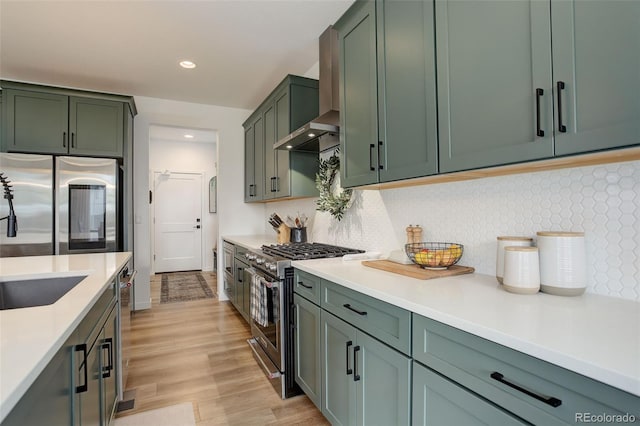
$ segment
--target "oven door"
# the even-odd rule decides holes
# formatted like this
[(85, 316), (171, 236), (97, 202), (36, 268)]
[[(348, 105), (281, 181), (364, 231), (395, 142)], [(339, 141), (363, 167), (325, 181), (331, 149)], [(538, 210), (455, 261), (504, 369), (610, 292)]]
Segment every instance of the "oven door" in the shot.
[[(260, 272), (252, 268), (246, 270), (251, 278), (249, 282), (251, 286), (250, 294), (251, 298), (251, 306), (250, 311), (252, 335), (280, 372), (284, 364), (283, 355), (283, 325), (282, 317), (283, 295), (281, 291), (281, 282), (260, 275)], [(266, 299), (261, 305), (259, 291), (266, 293)]]

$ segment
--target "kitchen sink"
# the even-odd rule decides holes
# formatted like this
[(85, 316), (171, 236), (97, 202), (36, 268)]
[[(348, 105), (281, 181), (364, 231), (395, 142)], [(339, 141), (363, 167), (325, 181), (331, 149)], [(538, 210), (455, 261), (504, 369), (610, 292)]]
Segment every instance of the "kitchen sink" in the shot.
[(56, 277), (20, 280), (8, 280), (0, 281), (0, 310), (4, 310), (48, 305), (53, 304), (84, 279), (86, 275), (78, 276)]

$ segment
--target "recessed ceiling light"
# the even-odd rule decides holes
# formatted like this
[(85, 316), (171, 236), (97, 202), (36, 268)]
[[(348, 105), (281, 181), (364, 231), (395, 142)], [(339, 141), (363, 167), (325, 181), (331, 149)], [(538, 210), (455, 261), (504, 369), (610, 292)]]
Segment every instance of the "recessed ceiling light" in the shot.
[(192, 69), (196, 67), (196, 64), (193, 62), (188, 60), (184, 60), (179, 63), (181, 67), (185, 68), (186, 69)]
[(308, 137), (314, 137), (317, 136), (313, 133), (310, 133), (309, 132)]
[(188, 139), (193, 139), (194, 137), (193, 135), (189, 134), (185, 134), (184, 137)]
[(287, 149), (291, 149), (294, 147), (291, 145), (287, 145), (286, 147)]

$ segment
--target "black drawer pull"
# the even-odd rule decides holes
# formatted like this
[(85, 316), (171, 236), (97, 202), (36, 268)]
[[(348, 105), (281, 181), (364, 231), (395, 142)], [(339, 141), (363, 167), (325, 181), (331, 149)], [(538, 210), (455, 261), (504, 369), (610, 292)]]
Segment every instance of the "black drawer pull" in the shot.
[(88, 377), (87, 368), (88, 370), (87, 361), (87, 345), (85, 344), (75, 345), (74, 351), (76, 352), (83, 351), (83, 360), (80, 366), (83, 370), (84, 374), (83, 373), (84, 379), (84, 384), (76, 387), (76, 393), (82, 393), (88, 391)]
[(66, 132), (63, 132), (63, 147), (66, 148), (66, 143), (67, 145), (66, 138)]
[(557, 407), (561, 405), (562, 401), (554, 397), (547, 397), (539, 395), (524, 388), (508, 381), (504, 379), (504, 377), (501, 373), (493, 372), (490, 376), (491, 378), (525, 394), (545, 403), (553, 407)]
[(540, 102), (541, 95), (542, 97), (544, 93), (544, 92), (542, 88), (537, 88), (536, 91), (536, 135), (539, 137), (544, 137), (544, 132), (541, 128)]
[(346, 375), (350, 375), (354, 372), (353, 371), (350, 367), (349, 369), (349, 347), (352, 346), (352, 341), (348, 341), (347, 343), (346, 341)]
[(342, 306), (362, 316), (367, 315), (367, 312), (365, 311), (361, 311), (354, 308), (349, 304), (345, 304)]
[(75, 134), (73, 131), (71, 134), (71, 147), (74, 148), (75, 148)]
[(360, 349), (360, 346), (355, 346), (354, 349), (354, 381), (359, 381), (361, 377), (359, 376), (361, 375), (357, 374), (357, 353)]
[(558, 124), (559, 132), (564, 133), (567, 131), (566, 126), (561, 122), (563, 122), (562, 115), (562, 91), (565, 87), (565, 83), (562, 81), (558, 81), (557, 84), (557, 96), (558, 118)]
[(298, 285), (299, 285), (305, 288), (309, 289), (313, 289), (313, 286), (309, 286), (303, 283), (305, 282), (302, 281), (298, 281)]
[(383, 145), (383, 143), (384, 142), (380, 141), (378, 143), (378, 169), (382, 170), (384, 167), (381, 160), (382, 156), (381, 155), (381, 149)]

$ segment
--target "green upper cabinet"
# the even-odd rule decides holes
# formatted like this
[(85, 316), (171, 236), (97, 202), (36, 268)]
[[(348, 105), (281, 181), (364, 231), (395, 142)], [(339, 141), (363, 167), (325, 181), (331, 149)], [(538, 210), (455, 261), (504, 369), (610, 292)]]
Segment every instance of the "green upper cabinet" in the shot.
[(124, 103), (98, 99), (75, 97), (69, 97), (69, 127), (71, 138), (69, 149), (69, 154), (116, 157), (121, 157), (123, 152), (124, 124)]
[(340, 65), (342, 185), (346, 187), (398, 180), (437, 173), (437, 135), (433, 8), (433, 2), (380, 1), (357, 1), (335, 25), (339, 33)]
[[(252, 123), (261, 117), (262, 123), (262, 130), (254, 129), (256, 143), (254, 152), (260, 151), (262, 155), (256, 156), (252, 170), (245, 170), (245, 175), (248, 182), (253, 174), (257, 187), (263, 192), (261, 196), (245, 197), (245, 201), (266, 201), (285, 198), (318, 196), (318, 192), (315, 186), (315, 176), (318, 171), (318, 153), (298, 151), (274, 150), (273, 146), (280, 139), (318, 116), (318, 81), (289, 74), (243, 124), (245, 130), (245, 147), (246, 148), (246, 138)], [(245, 149), (245, 168), (251, 168), (251, 161), (247, 157), (252, 155), (251, 150)]]
[(623, 0), (605, 1), (553, 1), (551, 3), (551, 17), (553, 40), (553, 89), (556, 93), (556, 124), (555, 143), (556, 155), (562, 155), (630, 145), (640, 144), (640, 2)]
[(263, 120), (262, 116), (258, 116), (253, 122), (245, 127), (245, 202), (259, 201), (263, 199), (264, 187), (264, 175), (263, 171), (264, 163), (264, 141), (263, 143), (264, 133)]
[(70, 141), (70, 136), (68, 130), (68, 97), (64, 95), (9, 89), (5, 89), (3, 100), (3, 122), (5, 150), (12, 151), (34, 153), (67, 154)]
[(62, 154), (103, 157), (123, 157), (126, 118), (124, 105), (128, 103), (135, 112), (133, 101), (130, 97), (97, 93), (3, 81), (4, 95), (2, 99), (2, 147), (3, 151), (48, 154)]
[(436, 20), (440, 173), (544, 158), (553, 156), (553, 95), (552, 90), (550, 9), (548, 2), (533, 0), (500, 1), (436, 0), (435, 6)]

